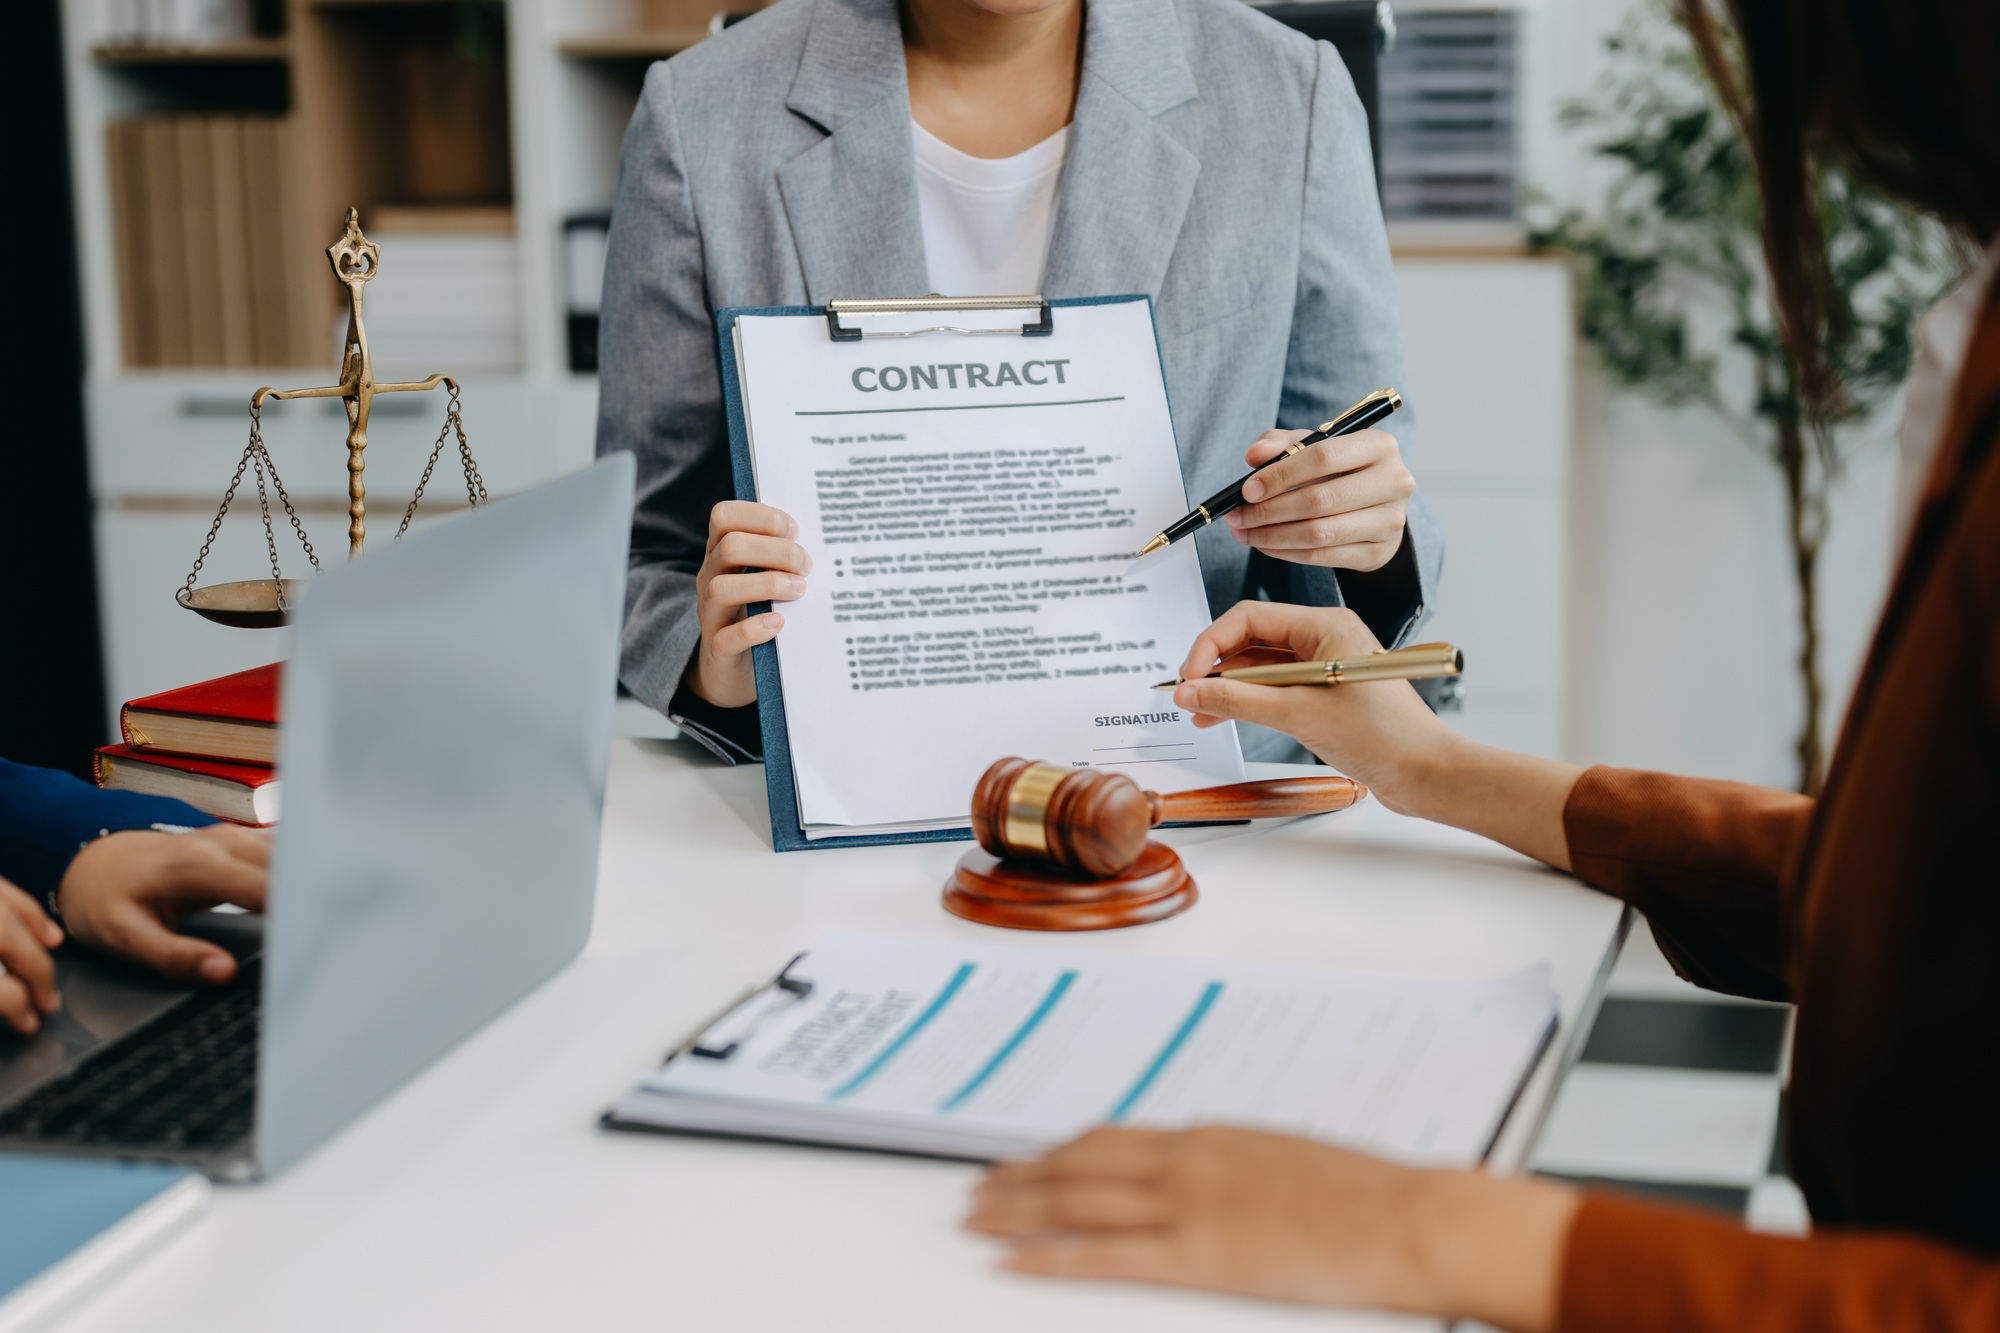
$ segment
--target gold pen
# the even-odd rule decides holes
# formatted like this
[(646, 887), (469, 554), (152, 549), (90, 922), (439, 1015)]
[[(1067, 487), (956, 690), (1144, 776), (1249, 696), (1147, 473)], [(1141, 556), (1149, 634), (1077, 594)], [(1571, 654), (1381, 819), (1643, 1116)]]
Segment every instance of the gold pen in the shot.
[[(1289, 662), (1233, 669), (1218, 673), (1219, 678), (1272, 686), (1323, 685), (1397, 679), (1415, 679), (1454, 676), (1463, 672), (1463, 654), (1450, 643), (1429, 643), (1345, 659)], [(1180, 677), (1151, 687), (1167, 691), (1176, 688), (1185, 681)]]

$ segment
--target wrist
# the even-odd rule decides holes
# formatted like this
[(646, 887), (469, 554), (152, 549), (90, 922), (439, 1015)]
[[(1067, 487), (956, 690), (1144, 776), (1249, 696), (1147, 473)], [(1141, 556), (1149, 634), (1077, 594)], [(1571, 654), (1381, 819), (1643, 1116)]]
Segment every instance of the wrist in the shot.
[(1415, 1211), (1418, 1280), (1425, 1296), (1421, 1308), (1455, 1318), (1469, 1318), (1519, 1333), (1547, 1333), (1555, 1327), (1568, 1233), (1581, 1197), (1573, 1188), (1529, 1177), (1497, 1178), (1482, 1172), (1428, 1172)]
[(1464, 773), (1465, 738), (1433, 717), (1420, 734), (1395, 747), (1391, 761), (1380, 775), (1383, 781), (1369, 784), (1376, 797), (1396, 812), (1438, 822), (1446, 822), (1439, 813), (1450, 806), (1452, 786)]

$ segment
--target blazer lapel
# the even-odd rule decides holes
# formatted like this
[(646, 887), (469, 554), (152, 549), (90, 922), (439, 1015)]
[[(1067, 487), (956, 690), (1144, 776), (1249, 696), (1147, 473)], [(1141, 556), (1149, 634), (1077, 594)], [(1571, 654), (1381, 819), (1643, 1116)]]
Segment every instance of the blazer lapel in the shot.
[(917, 197), (905, 66), (895, 0), (820, 0), (814, 11), (801, 63), (787, 98), (787, 107), (827, 131), (828, 138), (778, 167), (776, 175), (810, 301), (818, 305), (838, 297), (916, 296), (929, 291)]
[(1090, 0), (1087, 11), (1082, 72), (1042, 293), (1060, 297), (1159, 292), (1199, 174), (1199, 159), (1155, 123), (1155, 117), (1197, 96), (1174, 6), (1155, 0)]

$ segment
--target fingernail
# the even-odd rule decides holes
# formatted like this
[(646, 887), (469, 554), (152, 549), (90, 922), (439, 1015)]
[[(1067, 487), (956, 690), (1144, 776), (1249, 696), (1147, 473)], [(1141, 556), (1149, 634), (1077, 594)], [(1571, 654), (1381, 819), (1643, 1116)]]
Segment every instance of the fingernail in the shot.
[(796, 519), (788, 519), (788, 537), (795, 540), (800, 535), (801, 529), (799, 524)]
[(1225, 521), (1231, 528), (1240, 528), (1245, 525), (1246, 520), (1239, 511), (1231, 511), (1225, 517)]
[(1174, 691), (1174, 700), (1178, 706), (1192, 710), (1195, 706), (1196, 700), (1196, 687), (1191, 683), (1183, 683)]
[(1234, 526), (1230, 526), (1229, 530), (1231, 537), (1239, 543), (1248, 544), (1250, 540), (1245, 529)]
[(42, 1007), (43, 1014), (54, 1014), (62, 1008), (63, 998), (59, 992), (52, 995)]
[(789, 579), (789, 588), (794, 597), (803, 596), (806, 590), (806, 580), (802, 577), (794, 575)]
[(1247, 501), (1254, 502), (1261, 500), (1264, 494), (1264, 487), (1260, 480), (1252, 479), (1244, 484), (1242, 492), (1243, 496)]
[(216, 955), (210, 955), (202, 960), (199, 966), (199, 972), (204, 980), (218, 983), (228, 980), (234, 971), (234, 959)]

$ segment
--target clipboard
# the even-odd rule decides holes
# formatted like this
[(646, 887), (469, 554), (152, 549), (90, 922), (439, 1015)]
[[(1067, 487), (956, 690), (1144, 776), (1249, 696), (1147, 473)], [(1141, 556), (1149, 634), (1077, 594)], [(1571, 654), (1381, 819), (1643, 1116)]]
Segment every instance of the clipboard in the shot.
[[(1029, 338), (1052, 335), (1059, 309), (1145, 302), (1153, 329), (1156, 356), (1160, 354), (1157, 324), (1149, 294), (1125, 294), (1049, 300), (1039, 295), (969, 297), (841, 298), (819, 306), (728, 307), (716, 311), (718, 353), (735, 499), (758, 500), (735, 343), (736, 322), (744, 316), (817, 318), (826, 321), (829, 341), (856, 341), (864, 338), (907, 339), (932, 335), (997, 338)], [(808, 839), (798, 814), (798, 799), (775, 642), (754, 645), (752, 657), (774, 850), (780, 852), (837, 847), (972, 840), (971, 828), (950, 828)], [(1027, 316), (1017, 327), (967, 328), (947, 322), (953, 313), (1017, 311)], [(870, 316), (936, 313), (941, 322), (920, 329), (892, 331), (867, 329), (865, 322)], [(770, 611), (770, 602), (753, 605), (753, 615)], [(1172, 409), (1170, 389), (1167, 404), (1170, 422)]]

